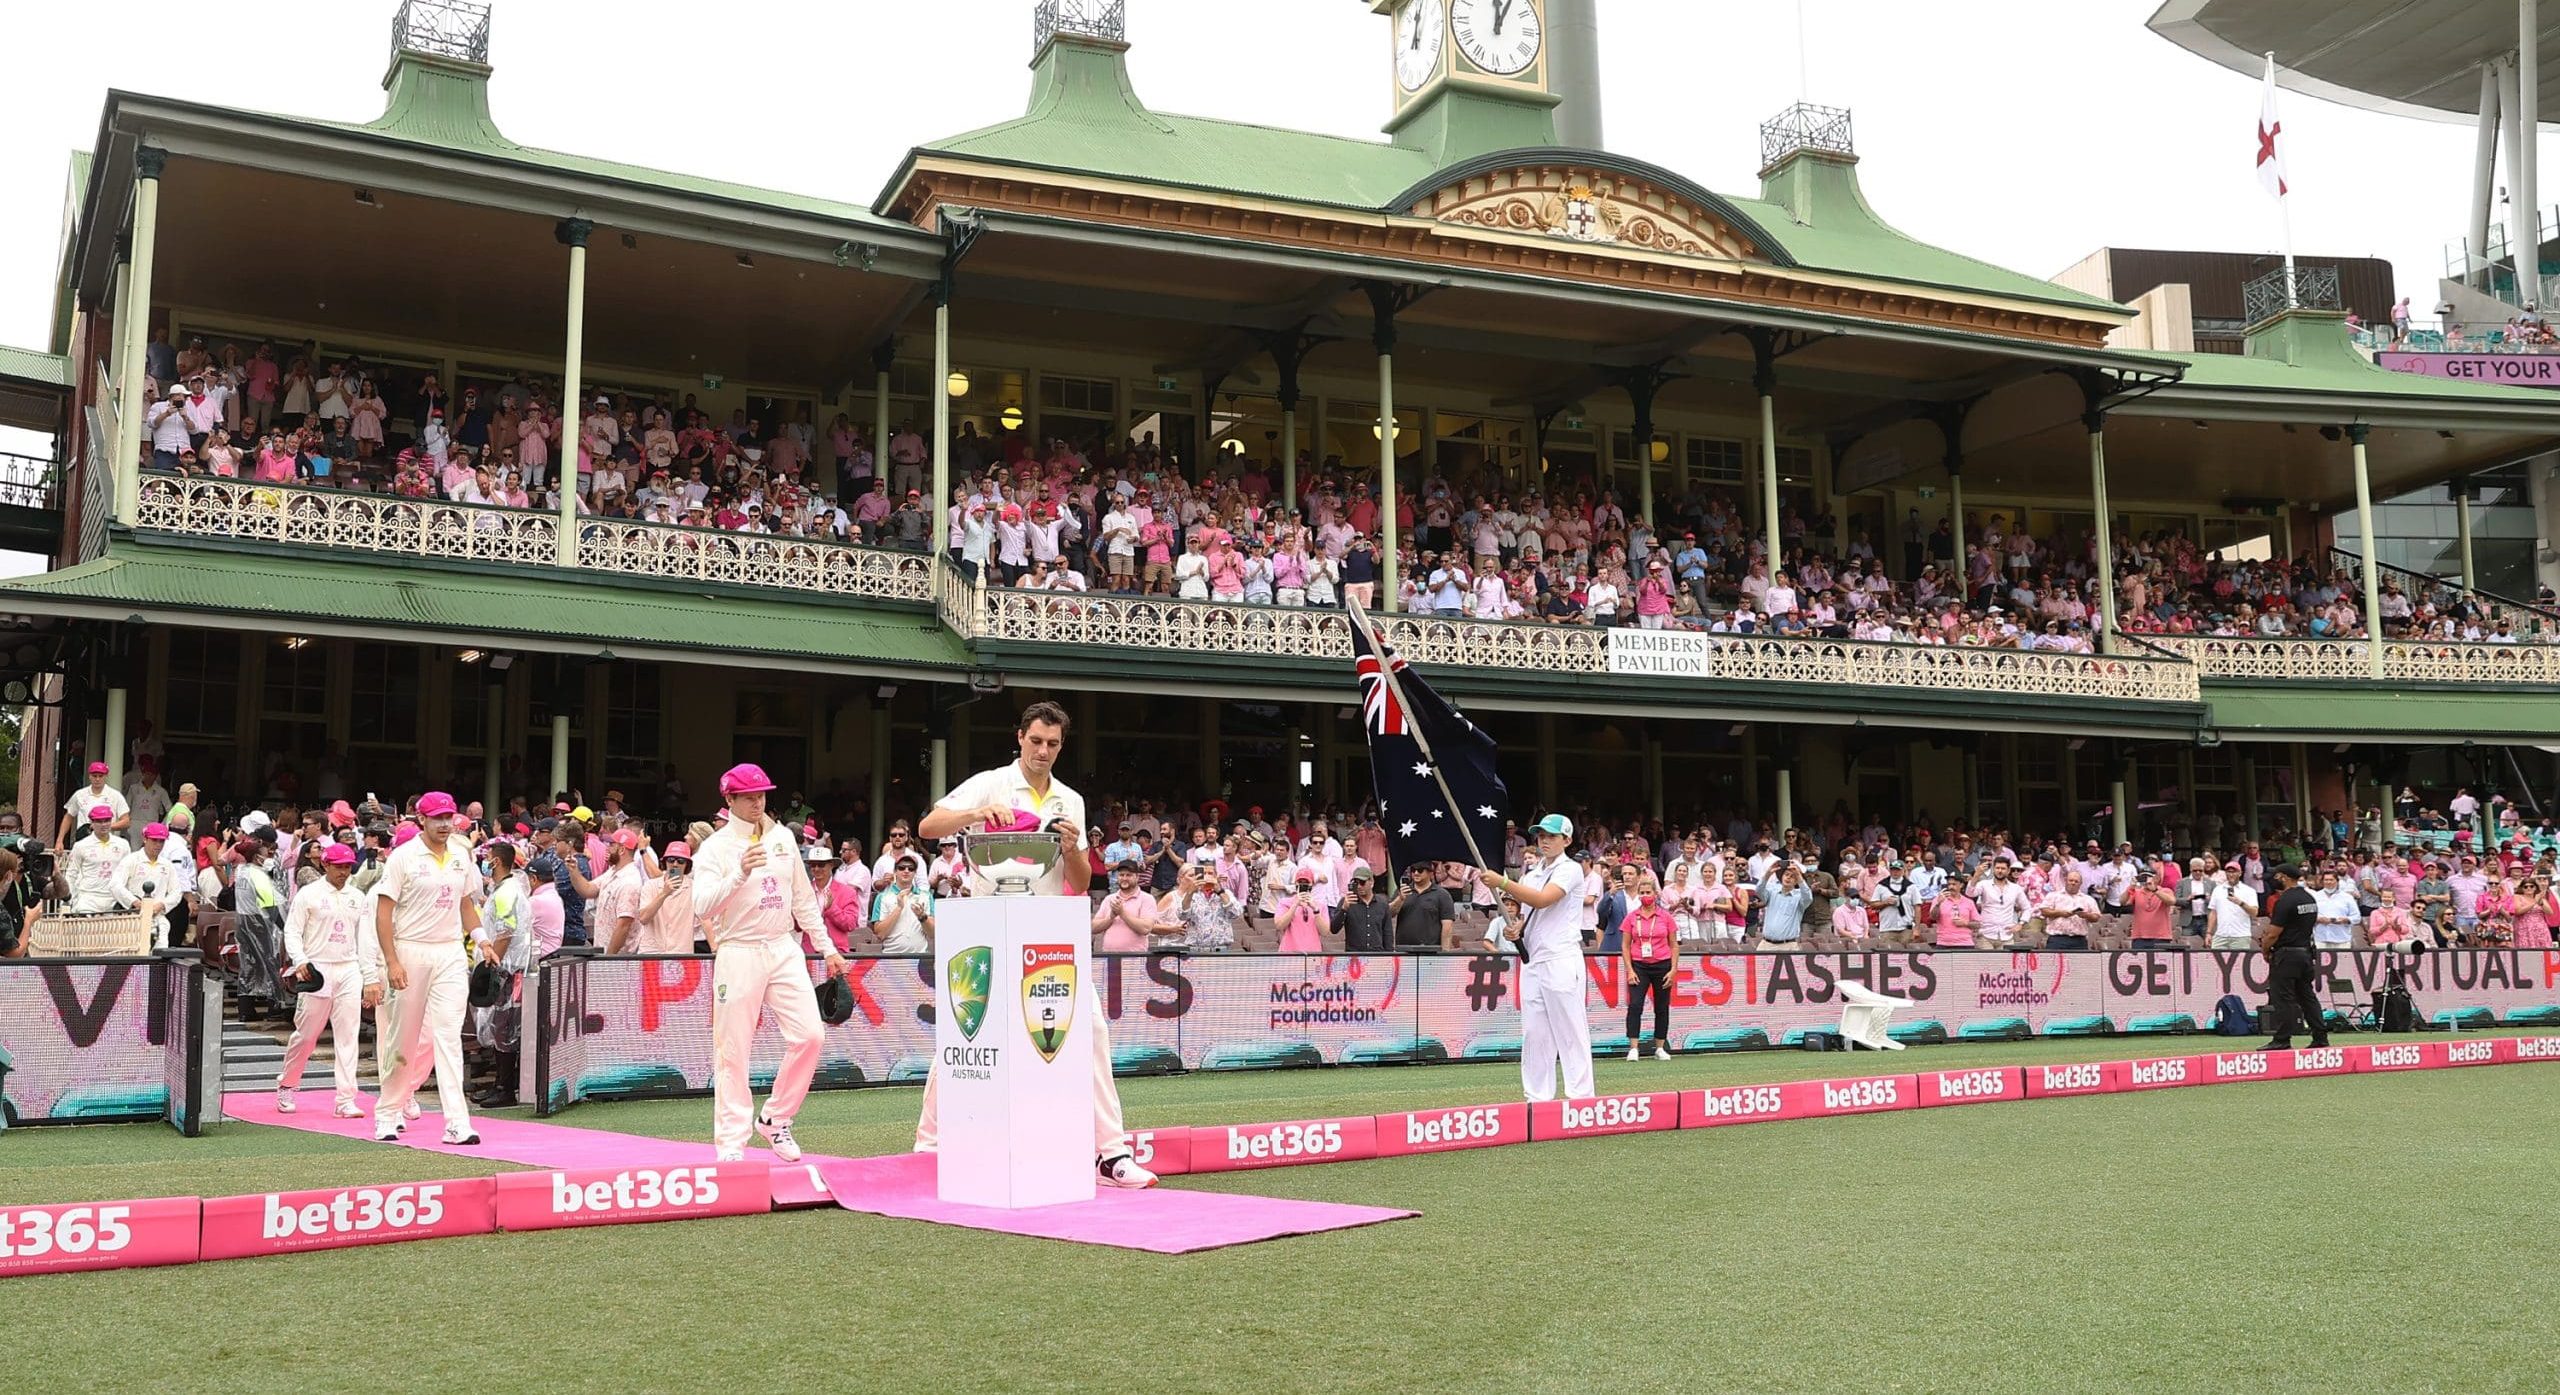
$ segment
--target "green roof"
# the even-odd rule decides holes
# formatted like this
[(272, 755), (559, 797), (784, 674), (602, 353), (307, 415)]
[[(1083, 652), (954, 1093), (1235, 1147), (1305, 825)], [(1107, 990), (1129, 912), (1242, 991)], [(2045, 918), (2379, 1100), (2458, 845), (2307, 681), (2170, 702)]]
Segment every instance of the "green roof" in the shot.
[(68, 364), (64, 356), (0, 344), (0, 380), (31, 383), (65, 389), (71, 385)]
[(813, 659), (951, 669), (972, 667), (968, 648), (929, 611), (860, 609), (789, 595), (768, 599), (611, 588), (590, 573), (560, 573), (579, 585), (576, 604), (528, 609), (526, 595), (540, 593), (540, 578), (297, 558), (279, 567), (273, 555), (126, 542), (99, 558), (71, 568), (0, 582), (0, 603), (49, 607), (81, 601), (156, 610), (273, 618), (285, 629), (297, 620), (587, 642), (795, 661)]
[[(1031, 102), (1024, 116), (926, 144), (918, 152), (1314, 205), (1401, 214), (1399, 198), (1485, 153), (1444, 161), (1425, 148), (1153, 112), (1134, 94), (1121, 54), (1061, 41), (1038, 63)], [(1880, 220), (1859, 193), (1852, 162), (1815, 156), (1783, 162), (1756, 199), (1708, 198), (1755, 222), (1775, 241), (1781, 259), (1811, 269), (1906, 282), (1953, 291), (2031, 299), (2119, 320), (2129, 313), (2118, 304), (1912, 239)], [(1573, 152), (1602, 166), (1636, 163), (1600, 152)]]

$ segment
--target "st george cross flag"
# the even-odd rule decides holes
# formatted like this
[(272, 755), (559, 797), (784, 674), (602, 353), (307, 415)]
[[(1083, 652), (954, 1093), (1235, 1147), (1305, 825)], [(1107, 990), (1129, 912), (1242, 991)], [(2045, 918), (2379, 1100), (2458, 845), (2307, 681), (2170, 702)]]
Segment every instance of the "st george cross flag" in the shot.
[(2282, 126), (2278, 116), (2275, 56), (2271, 52), (2267, 57), (2263, 84), (2262, 107), (2256, 138), (2256, 171), (2260, 184), (2270, 195), (2282, 199), (2289, 191), (2286, 176), (2281, 136)]
[[(1355, 664), (1382, 825), (1397, 870), (1425, 861), (1455, 861), (1479, 866), (1479, 855), (1499, 860), (1503, 856), (1508, 792), (1498, 773), (1496, 744), (1374, 636), (1364, 615), (1352, 613)], [(1459, 820), (1476, 841), (1471, 851)]]

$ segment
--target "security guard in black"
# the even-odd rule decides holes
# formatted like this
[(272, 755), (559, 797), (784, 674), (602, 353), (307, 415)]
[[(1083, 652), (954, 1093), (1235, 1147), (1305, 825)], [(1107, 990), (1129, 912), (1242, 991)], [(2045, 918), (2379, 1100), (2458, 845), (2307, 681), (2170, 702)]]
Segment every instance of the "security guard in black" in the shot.
[(2308, 1023), (2313, 1049), (2328, 1046), (2326, 1017), (2316, 995), (2314, 933), (2319, 908), (2313, 894), (2301, 884), (2303, 869), (2298, 866), (2279, 869), (2280, 889), (2270, 912), (2274, 935), (2270, 955), (2267, 1014), (2271, 1039), (2263, 1050), (2291, 1049), (2292, 1032), (2298, 1020)]

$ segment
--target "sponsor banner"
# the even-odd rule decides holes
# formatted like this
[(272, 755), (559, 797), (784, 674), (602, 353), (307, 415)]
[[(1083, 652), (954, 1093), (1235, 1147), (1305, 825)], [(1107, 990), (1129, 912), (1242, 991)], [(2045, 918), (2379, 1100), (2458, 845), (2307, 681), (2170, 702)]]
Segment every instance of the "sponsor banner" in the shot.
[(2359, 1045), (2345, 1048), (2357, 1070), (2371, 1072), (2436, 1068), (2444, 1065), (2445, 1042), (2399, 1042), (2386, 1045)]
[(1529, 1137), (1534, 1141), (1667, 1130), (1679, 1127), (1679, 1092), (1654, 1092), (1650, 1093), (1601, 1096), (1593, 1099), (1544, 1101), (1528, 1105)]
[(2451, 1040), (2442, 1043), (2442, 1057), (2440, 1064), (2447, 1067), (2461, 1067), (2511, 1063), (2516, 1059), (2514, 1038), (2477, 1037)]
[(207, 1199), (203, 1202), (201, 1259), (213, 1260), (487, 1233), (496, 1229), (496, 1178), (484, 1177), (433, 1182), (270, 1193)]
[(2023, 1068), (2027, 1097), (2032, 1098), (2110, 1093), (2127, 1089), (2125, 1061), (2109, 1061), (2060, 1064), (2033, 1065)]
[(1133, 1131), (1130, 1136), (1133, 1158), (1141, 1165), (1161, 1176), (1179, 1175), (1190, 1171), (1190, 1128), (1178, 1126), (1166, 1129)]
[(2536, 354), (2478, 354), (2384, 351), (2376, 354), (2377, 363), (2388, 370), (2424, 376), (2515, 386), (2560, 387), (2560, 359)]
[(495, 1178), (498, 1225), (512, 1231), (765, 1213), (771, 1209), (770, 1165), (762, 1161), (681, 1166), (607, 1168), (504, 1174)]
[(2143, 1090), (2183, 1087), (2215, 1083), (2214, 1064), (2218, 1057), (2210, 1055), (2158, 1057), (2126, 1060), (2125, 1087), (2132, 1090)]
[(2319, 1048), (2298, 1048), (2287, 1051), (2267, 1053), (2232, 1053), (2240, 1056), (2259, 1055), (2270, 1061), (2270, 1075), (2276, 1078), (2297, 1078), (2355, 1073), (2358, 1068), (2344, 1047), (2331, 1046)]
[(1781, 1087), (1798, 1113), (1793, 1117), (1819, 1117), (1900, 1110), (1915, 1107), (1919, 1095), (1915, 1076), (1899, 1075), (1791, 1082)]
[[(1908, 1043), (2203, 1030), (2222, 995), (2264, 1000), (2265, 960), (2251, 952), (2084, 953), (1898, 952), (1685, 955), (1672, 977), (1672, 1046), (1682, 1051), (1784, 1047), (1811, 1030), (1837, 1030), (1844, 983), (1914, 1000), (1893, 1021), (1894, 1036)], [(1507, 956), (1159, 955), (1094, 957), (1094, 990), (1121, 1072), (1510, 1059), (1520, 1050), (1519, 959)], [(546, 965), (548, 1101), (555, 1108), (574, 1100), (707, 1092), (712, 1060), (708, 959), (679, 957), (566, 959)], [(819, 1087), (921, 1081), (933, 1051), (934, 967), (921, 959), (852, 959), (856, 1011), (847, 1023), (826, 1028)], [(2560, 951), (2449, 951), (2410, 963), (2413, 993), (2429, 1013), (2482, 1009), (2503, 1020), (2560, 1004)], [(1626, 988), (1619, 956), (1585, 958), (1585, 1011), (1593, 1042), (1622, 1052)], [(2380, 950), (2320, 955), (2323, 1001), (2364, 1002), (2388, 980)], [(765, 1022), (752, 1043), (751, 1075), (769, 1079), (781, 1057), (779, 1033)]]
[(1392, 1113), (1375, 1117), (1376, 1152), (1380, 1156), (1399, 1156), (1521, 1143), (1531, 1140), (1530, 1105), (1515, 1103), (1455, 1107), (1446, 1109)]
[(2526, 1036), (2512, 1039), (2510, 1059), (2519, 1062), (2560, 1061), (2560, 1036)]
[(1681, 1128), (1688, 1129), (1804, 1117), (1803, 1112), (1791, 1102), (1783, 1087), (1774, 1083), (1710, 1088), (1683, 1092), (1680, 1113)]
[(0, 1208), (0, 1276), (8, 1276), (193, 1263), (199, 1258), (201, 1199), (186, 1197)]
[(0, 959), (0, 1127), (45, 1120), (93, 1122), (161, 1120), (168, 1111), (172, 1070), (183, 1064), (183, 1008), (178, 995), (189, 977), (171, 964), (142, 962), (95, 963)]
[(2023, 1071), (2018, 1066), (1923, 1072), (1917, 1076), (1918, 1107), (1929, 1107), (2014, 1101), (2025, 1098)]
[(1189, 1129), (1189, 1170), (1195, 1173), (1253, 1169), (1373, 1158), (1377, 1155), (1374, 1115), (1347, 1118), (1199, 1127)]

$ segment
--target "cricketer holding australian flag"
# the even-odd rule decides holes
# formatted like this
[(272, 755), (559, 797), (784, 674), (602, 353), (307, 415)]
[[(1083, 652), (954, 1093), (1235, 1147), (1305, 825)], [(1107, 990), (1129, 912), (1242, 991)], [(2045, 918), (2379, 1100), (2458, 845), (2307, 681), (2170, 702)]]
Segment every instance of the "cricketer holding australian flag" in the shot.
[(1503, 848), (1508, 791), (1498, 775), (1496, 744), (1378, 640), (1364, 615), (1354, 609), (1354, 654), (1376, 790), (1391, 859), (1399, 871), (1424, 862), (1461, 862), (1480, 867), (1488, 884), (1519, 899), (1528, 914), (1521, 941), (1525, 961), (1519, 976), (1524, 1094), (1532, 1102), (1556, 1098), (1559, 1064), (1567, 1098), (1589, 1098), (1594, 1091), (1578, 914), (1583, 874), (1570, 855), (1571, 821), (1552, 813), (1536, 824), (1536, 854), (1518, 879), (1507, 877), (1482, 851)]

